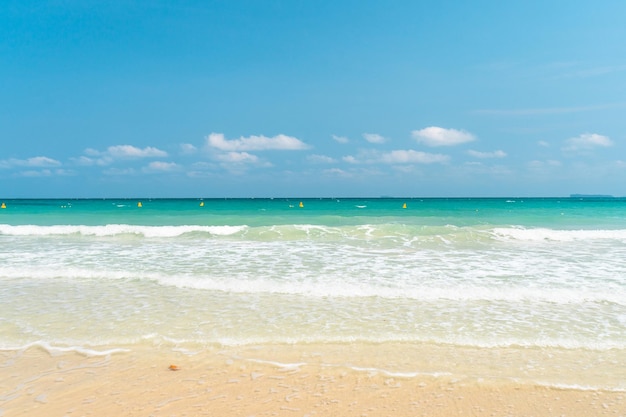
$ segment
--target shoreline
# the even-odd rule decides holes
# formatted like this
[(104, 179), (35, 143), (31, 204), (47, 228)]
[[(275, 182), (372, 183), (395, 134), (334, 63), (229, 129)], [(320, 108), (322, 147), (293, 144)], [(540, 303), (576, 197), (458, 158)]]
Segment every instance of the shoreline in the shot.
[(148, 416), (154, 415), (287, 416), (319, 415), (364, 416), (384, 415), (405, 416), (500, 415), (523, 416), (626, 416), (626, 392), (616, 391), (568, 389), (490, 379), (479, 380), (459, 379), (450, 376), (416, 375), (411, 376), (391, 375), (370, 369), (359, 370), (343, 366), (328, 367), (315, 362), (298, 363), (283, 352), (275, 352), (277, 363), (232, 357), (219, 351), (188, 352), (144, 348), (98, 357), (91, 357), (72, 352), (51, 354), (42, 348), (32, 347), (22, 351), (0, 351), (0, 416), (52, 416), (97, 415)]

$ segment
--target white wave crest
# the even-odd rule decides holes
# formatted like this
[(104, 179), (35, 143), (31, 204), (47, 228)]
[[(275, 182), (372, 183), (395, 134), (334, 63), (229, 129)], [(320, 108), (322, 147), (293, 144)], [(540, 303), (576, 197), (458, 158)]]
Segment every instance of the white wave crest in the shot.
[(247, 229), (246, 225), (234, 226), (211, 226), (191, 225), (169, 226), (150, 226), (119, 224), (111, 224), (100, 226), (74, 225), (54, 225), (50, 226), (28, 225), (12, 225), (2, 224), (0, 227), (0, 235), (17, 236), (39, 236), (72, 235), (95, 236), (99, 237), (123, 235), (135, 235), (147, 237), (177, 237), (185, 234), (197, 232), (206, 233), (217, 236), (226, 236), (236, 234)]
[(315, 282), (291, 281), (278, 282), (273, 280), (260, 278), (248, 279), (235, 278), (226, 280), (205, 276), (201, 277), (178, 275), (172, 276), (156, 275), (149, 278), (161, 285), (182, 288), (188, 288), (238, 294), (275, 294), (292, 295), (319, 298), (369, 298), (373, 297), (396, 300), (414, 300), (424, 302), (452, 301), (471, 302), (479, 301), (521, 303), (529, 302), (538, 303), (572, 304), (591, 303), (611, 303), (617, 305), (626, 305), (626, 298), (623, 290), (613, 287), (613, 291), (600, 288), (594, 291), (561, 288), (557, 291), (541, 288), (508, 287), (504, 288), (472, 287), (465, 286), (435, 287), (418, 285), (398, 287), (389, 287), (374, 283), (349, 283), (332, 280)]
[(115, 348), (104, 350), (97, 350), (88, 348), (81, 346), (54, 346), (49, 343), (41, 341), (36, 341), (22, 346), (12, 347), (2, 347), (0, 350), (5, 351), (25, 351), (32, 348), (38, 348), (43, 350), (53, 356), (65, 353), (71, 353), (73, 352), (88, 357), (99, 357), (110, 356), (111, 354), (129, 352), (129, 349)]
[(493, 235), (496, 239), (503, 240), (536, 241), (550, 241), (563, 242), (593, 240), (617, 240), (626, 242), (626, 230), (621, 229), (615, 230), (560, 230), (544, 228), (532, 228), (513, 227), (509, 228), (497, 228), (493, 229)]
[(313, 280), (305, 276), (296, 277), (292, 280), (278, 280), (270, 278), (254, 277), (242, 272), (234, 272), (226, 278), (219, 273), (205, 273), (197, 274), (152, 272), (143, 270), (63, 267), (22, 267), (0, 266), (0, 278), (19, 280), (26, 277), (43, 281), (59, 281), (76, 282), (80, 280), (97, 281), (139, 280), (153, 282), (161, 286), (201, 290), (235, 294), (278, 294), (319, 298), (375, 298), (397, 300), (414, 300), (424, 302), (451, 301), (473, 302), (477, 301), (523, 303), (529, 302), (538, 303), (572, 304), (591, 303), (608, 303), (626, 307), (626, 295), (623, 286), (613, 285), (607, 288), (583, 288), (527, 287), (522, 285), (489, 287), (485, 285), (462, 283), (458, 285), (444, 284), (437, 286), (406, 282), (391, 286), (384, 282), (373, 282), (347, 281), (331, 275)]

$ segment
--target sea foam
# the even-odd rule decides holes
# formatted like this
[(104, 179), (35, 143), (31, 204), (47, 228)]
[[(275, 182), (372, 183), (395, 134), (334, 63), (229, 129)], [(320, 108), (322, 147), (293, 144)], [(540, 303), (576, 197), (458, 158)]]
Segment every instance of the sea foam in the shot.
[(614, 240), (626, 242), (626, 230), (559, 230), (543, 228), (529, 228), (518, 227), (514, 228), (493, 228), (493, 235), (498, 239), (506, 239), (524, 241), (548, 241), (563, 242), (574, 241), (597, 240)]
[(15, 236), (43, 236), (66, 235), (101, 236), (132, 235), (138, 235), (148, 237), (177, 237), (182, 235), (196, 232), (207, 233), (211, 235), (222, 236), (237, 234), (247, 229), (246, 225), (234, 226), (208, 226), (192, 225), (170, 226), (148, 226), (121, 224), (112, 224), (100, 226), (72, 225), (54, 225), (50, 226), (30, 225), (12, 225), (2, 224), (0, 227), (0, 235)]

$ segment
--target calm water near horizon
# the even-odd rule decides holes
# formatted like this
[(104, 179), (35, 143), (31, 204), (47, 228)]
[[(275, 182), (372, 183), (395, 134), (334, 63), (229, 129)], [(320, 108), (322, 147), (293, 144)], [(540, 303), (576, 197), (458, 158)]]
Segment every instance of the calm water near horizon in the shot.
[[(622, 198), (304, 199), (104, 199), (6, 200), (0, 215), (0, 349), (14, 350), (32, 346), (97, 354), (143, 346), (188, 350), (220, 348), (244, 351), (253, 359), (255, 346), (344, 346), (347, 352), (357, 344), (382, 354), (374, 362), (383, 369), (402, 374), (443, 374), (480, 379), (500, 378), (553, 385), (626, 391), (626, 198)], [(466, 367), (455, 366), (460, 351), (469, 358)]]

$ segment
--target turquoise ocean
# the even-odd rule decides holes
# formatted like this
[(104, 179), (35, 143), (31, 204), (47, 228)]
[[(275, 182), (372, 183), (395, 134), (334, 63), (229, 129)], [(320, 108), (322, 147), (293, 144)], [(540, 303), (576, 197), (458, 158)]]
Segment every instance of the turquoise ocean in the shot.
[(254, 360), (278, 360), (268, 352), (284, 349), (322, 353), (307, 356), (327, 366), (343, 366), (398, 375), (444, 375), (460, 379), (527, 382), (552, 386), (626, 391), (626, 198), (574, 198), (408, 199), (142, 199), (8, 200), (0, 211), (0, 349), (16, 351), (36, 347), (54, 354), (73, 350), (85, 355), (108, 355), (144, 347), (193, 353), (199, 350), (225, 351)]

